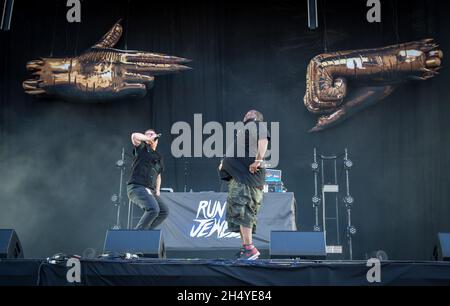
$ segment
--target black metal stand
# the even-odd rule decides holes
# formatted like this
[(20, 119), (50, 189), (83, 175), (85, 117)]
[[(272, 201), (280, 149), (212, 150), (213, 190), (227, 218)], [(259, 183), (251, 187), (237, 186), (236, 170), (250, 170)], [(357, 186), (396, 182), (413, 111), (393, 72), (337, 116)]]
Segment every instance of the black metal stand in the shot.
[[(339, 156), (335, 155), (328, 156), (322, 155), (318, 155), (315, 147), (311, 167), (314, 177), (314, 193), (312, 200), (315, 216), (314, 231), (323, 231), (325, 236), (325, 240), (327, 247), (327, 253), (334, 253), (343, 254), (340, 233), (341, 233), (339, 221), (339, 190), (340, 183), (337, 174), (337, 162), (340, 157), (344, 156), (343, 161), (343, 165), (345, 172), (345, 196), (342, 198), (346, 208), (346, 215), (347, 223), (346, 234), (348, 249), (348, 256), (351, 261), (353, 259), (352, 244), (352, 236), (356, 234), (356, 229), (351, 222), (351, 211), (354, 201), (350, 194), (349, 175), (349, 170), (353, 165), (352, 161), (348, 158), (348, 152), (345, 148), (345, 153)], [(327, 213), (326, 194), (334, 194), (334, 212), (331, 216)], [(335, 237), (327, 236), (327, 223), (334, 221), (335, 227)], [(326, 162), (332, 162), (332, 178), (330, 179), (326, 176), (325, 165)], [(322, 204), (322, 226), (320, 225), (319, 208)], [(322, 194), (319, 198), (319, 177), (320, 175), (321, 190)], [(326, 243), (333, 240), (337, 245), (329, 245)]]
[(119, 191), (117, 196), (117, 194), (113, 194), (111, 198), (112, 203), (113, 203), (117, 210), (116, 217), (116, 223), (113, 227), (113, 229), (119, 229), (121, 228), (121, 224), (120, 220), (121, 216), (121, 207), (123, 203), (123, 180), (125, 168), (125, 150), (123, 147), (122, 150), (121, 159), (116, 162), (116, 166), (120, 169), (120, 174)]

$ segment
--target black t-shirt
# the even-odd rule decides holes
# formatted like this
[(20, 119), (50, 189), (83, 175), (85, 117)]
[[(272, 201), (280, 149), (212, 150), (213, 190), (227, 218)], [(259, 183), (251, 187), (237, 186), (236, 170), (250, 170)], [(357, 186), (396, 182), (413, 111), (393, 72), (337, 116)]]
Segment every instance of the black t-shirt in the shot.
[(255, 161), (257, 152), (258, 140), (267, 139), (270, 141), (270, 135), (265, 122), (253, 122), (253, 121), (245, 124), (243, 128), (239, 129), (234, 137), (234, 141), (233, 145), (227, 148), (226, 156), (222, 162), (222, 169), (219, 173), (221, 179), (226, 180), (233, 178), (237, 181), (246, 185), (254, 187), (262, 187), (265, 182), (265, 169), (261, 168), (255, 173), (251, 173), (249, 170), (249, 166)]
[(141, 144), (133, 149), (133, 153), (134, 157), (132, 164), (131, 175), (128, 184), (136, 184), (144, 186), (154, 190), (156, 187), (156, 181), (159, 174), (161, 174), (164, 168), (163, 159), (161, 155), (156, 151), (152, 149), (149, 145), (142, 141)]

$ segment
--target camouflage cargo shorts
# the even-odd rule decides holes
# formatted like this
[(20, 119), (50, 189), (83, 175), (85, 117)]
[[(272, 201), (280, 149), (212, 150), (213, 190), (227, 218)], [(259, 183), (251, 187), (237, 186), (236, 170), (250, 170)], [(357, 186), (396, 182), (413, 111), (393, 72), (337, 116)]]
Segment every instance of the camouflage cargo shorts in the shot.
[(240, 227), (241, 225), (245, 227), (252, 228), (253, 233), (256, 233), (257, 215), (260, 208), (263, 197), (263, 190), (240, 183), (233, 179), (229, 181), (228, 190), (226, 218), (228, 224), (228, 230), (232, 232), (240, 232)]

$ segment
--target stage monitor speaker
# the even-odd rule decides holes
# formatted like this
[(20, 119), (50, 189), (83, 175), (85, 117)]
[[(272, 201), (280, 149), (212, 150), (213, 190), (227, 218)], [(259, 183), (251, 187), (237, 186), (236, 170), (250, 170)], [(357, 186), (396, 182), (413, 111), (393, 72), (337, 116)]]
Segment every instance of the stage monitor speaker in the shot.
[(0, 30), (6, 31), (10, 30), (11, 21), (12, 17), (14, 2), (14, 0), (3, 0), (3, 4), (2, 8), (3, 8), (1, 17)]
[(271, 231), (270, 238), (270, 258), (294, 258), (318, 260), (326, 259), (325, 237), (323, 232), (310, 232), (288, 231)]
[(0, 229), (0, 258), (24, 258), (24, 255), (22, 247), (15, 230), (11, 229)]
[(159, 230), (107, 230), (104, 246), (104, 253), (112, 252), (121, 253), (125, 253), (142, 254), (143, 257), (152, 258), (165, 258), (165, 249), (161, 231)]
[(438, 260), (449, 261), (450, 261), (450, 233), (438, 233)]

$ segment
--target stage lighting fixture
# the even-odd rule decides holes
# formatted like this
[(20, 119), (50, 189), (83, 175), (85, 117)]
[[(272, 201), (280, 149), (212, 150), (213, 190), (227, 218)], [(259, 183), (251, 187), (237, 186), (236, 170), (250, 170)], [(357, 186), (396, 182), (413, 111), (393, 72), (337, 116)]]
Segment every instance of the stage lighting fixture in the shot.
[(94, 259), (95, 258), (97, 253), (95, 249), (92, 248), (88, 248), (84, 250), (82, 254), (82, 258)]
[(10, 30), (11, 21), (12, 17), (14, 2), (14, 0), (3, 0), (3, 8), (0, 26), (0, 30), (6, 31)]
[[(369, 257), (372, 258), (376, 258), (382, 261), (388, 260), (388, 256), (386, 252), (383, 250), (379, 250), (371, 252), (370, 251)], [(367, 258), (367, 255), (366, 256)]]
[(131, 253), (125, 253), (124, 259), (131, 260), (135, 259), (139, 259), (140, 257), (139, 255)]
[(320, 198), (318, 196), (314, 196), (312, 197), (313, 207), (317, 207), (320, 203)]
[(314, 232), (320, 232), (321, 230), (320, 226), (316, 225), (315, 225), (313, 229)]
[(116, 163), (116, 165), (119, 169), (120, 168), (124, 167), (125, 163), (123, 159), (120, 159), (122, 160), (118, 160)]
[(348, 233), (351, 235), (355, 235), (357, 231), (356, 229), (357, 228), (353, 226), (349, 226), (348, 229)]
[(311, 168), (313, 172), (318, 172), (319, 170), (319, 164), (317, 162), (313, 162), (311, 165)]
[(350, 169), (353, 165), (352, 161), (348, 159), (344, 161), (344, 166), (346, 169)]
[(111, 197), (111, 201), (115, 206), (119, 205), (119, 198), (117, 194), (113, 194)]
[(308, 25), (309, 29), (314, 30), (318, 28), (318, 24), (317, 5), (317, 0), (307, 0), (308, 12)]
[(353, 204), (354, 200), (349, 194), (347, 197), (346, 195), (343, 199), (344, 204), (345, 203), (347, 208), (351, 208)]
[(57, 253), (52, 256), (47, 258), (47, 263), (52, 264), (58, 264), (66, 262), (70, 257), (66, 254), (62, 253)]

